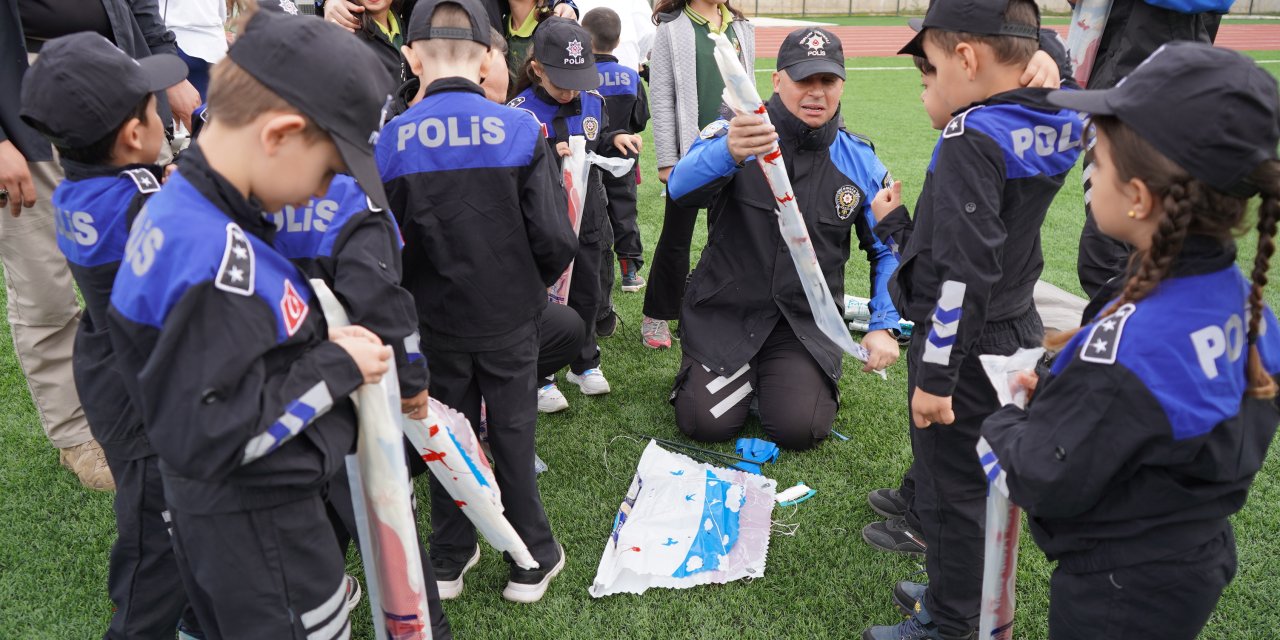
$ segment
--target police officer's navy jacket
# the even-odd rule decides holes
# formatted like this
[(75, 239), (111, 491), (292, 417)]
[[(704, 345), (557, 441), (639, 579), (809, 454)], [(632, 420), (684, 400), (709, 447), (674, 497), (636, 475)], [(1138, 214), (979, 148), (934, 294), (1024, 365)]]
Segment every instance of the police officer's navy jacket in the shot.
[(369, 329), (393, 349), (402, 398), (409, 398), (428, 388), (428, 372), (420, 344), (417, 314), (412, 296), (400, 286), (402, 240), (392, 213), (374, 209), (354, 178), (340, 174), (333, 178), (328, 192), (322, 197), (312, 199), (303, 207), (286, 206), (284, 210), (270, 215), (276, 229), (274, 247), (309, 277), (323, 280), (342, 303), (352, 324)]
[(558, 177), (557, 161), (549, 152), (539, 123), (527, 112), (487, 101), (479, 85), (460, 78), (445, 78), (429, 84), (422, 100), (385, 125), (375, 152), (391, 206), (399, 220), (405, 241), (403, 285), (414, 297), (425, 342), (443, 348), (494, 350), (534, 335), (536, 319), (546, 304), (546, 287), (553, 283), (571, 261), (577, 246), (567, 216), (567, 199)]
[[(1064, 570), (1077, 573), (1098, 571), (1172, 557), (1206, 543), (1229, 528), (1228, 517), (1244, 505), (1249, 485), (1263, 463), (1280, 418), (1274, 400), (1245, 398), (1249, 283), (1234, 264), (1235, 249), (1211, 238), (1192, 236), (1174, 266), (1173, 277), (1161, 283), (1150, 296), (1086, 325), (1061, 352), (1048, 375), (1042, 377), (1027, 411), (1007, 405), (987, 419), (982, 430), (1006, 476), (1011, 499), (1027, 511), (1037, 543)], [(1272, 377), (1280, 371), (1280, 328), (1267, 308), (1258, 342), (1262, 363)]]
[(891, 213), (876, 226), (876, 235), (900, 249), (900, 264), (889, 286), (895, 307), (922, 332), (927, 332), (927, 341), (916, 374), (916, 386), (933, 395), (952, 396), (963, 359), (979, 344), (988, 323), (1016, 318), (1031, 311), (1033, 289), (1043, 267), (1039, 232), (1050, 204), (1077, 159), (1082, 128), (1080, 117), (1074, 112), (1042, 106), (1045, 90), (1021, 89), (994, 96), (957, 114), (943, 130), (933, 154), (912, 222), (903, 206)]
[[(544, 127), (545, 137), (549, 150), (559, 166), (559, 157), (555, 152), (556, 143), (567, 141), (570, 136), (584, 136), (587, 151), (603, 155), (616, 155), (612, 142), (613, 137), (626, 130), (612, 126), (603, 96), (596, 91), (584, 91), (567, 104), (560, 104), (540, 87), (535, 85), (524, 90), (509, 102), (508, 106), (520, 108), (532, 113)], [(593, 165), (590, 170), (579, 233), (581, 244), (590, 245), (598, 241), (607, 221), (607, 197), (603, 186), (601, 170)]]
[(154, 455), (143, 432), (141, 417), (130, 400), (122, 376), (117, 370), (115, 356), (108, 333), (107, 315), (113, 283), (123, 258), (130, 225), (149, 196), (160, 189), (159, 168), (143, 166), (119, 167), (91, 166), (63, 159), (62, 163), (67, 179), (53, 192), (52, 203), (55, 208), (59, 248), (64, 255), (85, 301), (85, 309), (78, 326), (73, 353), (73, 371), (77, 392), (94, 437), (115, 460), (133, 460)]
[(615, 128), (634, 134), (642, 132), (647, 126), (650, 116), (646, 92), (639, 75), (635, 70), (619, 63), (617, 57), (607, 54), (595, 54), (596, 65), (601, 81), (598, 93), (604, 97), (609, 123)]
[[(722, 120), (709, 125), (672, 171), (667, 192), (680, 206), (694, 208), (710, 206), (717, 221), (686, 292), (681, 314), (682, 349), (699, 362), (722, 375), (731, 375), (754, 357), (780, 318), (786, 320), (821, 367), (834, 380), (840, 376), (841, 352), (817, 327), (776, 218), (777, 203), (758, 163), (751, 158), (739, 166), (728, 150), (728, 123)], [(829, 288), (836, 300), (842, 300), (852, 231), (871, 262), (871, 330), (899, 328), (899, 316), (890, 303), (886, 285), (897, 263), (890, 249), (870, 232), (874, 221), (868, 202), (890, 178), (870, 143), (840, 128), (837, 116), (818, 129), (811, 129), (788, 111), (776, 95), (768, 101), (769, 117), (779, 133), (779, 144), (794, 193)]]
[(111, 338), (130, 396), (140, 408), (147, 435), (160, 460), (168, 505), (189, 513), (218, 513), (266, 507), (318, 495), (355, 444), (355, 418), (348, 396), (363, 380), (357, 366), (342, 348), (327, 340), (327, 329), (305, 276), (272, 246), (274, 223), (210, 167), (198, 146), (182, 155), (178, 170), (147, 204), (134, 223), (112, 294), (109, 321)]

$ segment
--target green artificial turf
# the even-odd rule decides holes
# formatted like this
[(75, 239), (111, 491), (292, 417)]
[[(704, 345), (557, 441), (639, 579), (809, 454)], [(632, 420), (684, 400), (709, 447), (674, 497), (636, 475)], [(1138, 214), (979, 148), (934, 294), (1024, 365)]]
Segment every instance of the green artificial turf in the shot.
[[(853, 438), (846, 442), (833, 438), (809, 453), (786, 452), (765, 470), (784, 487), (802, 481), (817, 489), (817, 496), (797, 507), (776, 509), (775, 520), (795, 526), (793, 535), (773, 535), (765, 577), (753, 581), (593, 600), (587, 593), (613, 520), (642, 448), (641, 435), (680, 439), (667, 398), (679, 358), (679, 350), (653, 351), (640, 345), (641, 294), (615, 292), (614, 299), (624, 321), (615, 336), (601, 340), (604, 369), (614, 389), (610, 395), (588, 399), (561, 381), (571, 409), (539, 419), (538, 452), (551, 467), (539, 483), (552, 525), (568, 553), (568, 565), (540, 604), (520, 607), (501, 600), (507, 565), (487, 546), (460, 599), (445, 604), (457, 638), (535, 638), (671, 638), (746, 639), (855, 637), (866, 624), (898, 621), (890, 600), (891, 585), (919, 570), (917, 561), (872, 550), (860, 538), (860, 529), (877, 518), (864, 501), (868, 490), (895, 485), (911, 460), (905, 400), (905, 361), (890, 369), (888, 382), (846, 366), (835, 429)], [(106, 592), (107, 555), (114, 535), (110, 495), (82, 490), (72, 475), (58, 467), (57, 454), (44, 437), (12, 349), (7, 324), (0, 322), (0, 523), (0, 639), (100, 638), (112, 610)], [(1279, 464), (1273, 451), (1243, 512), (1235, 517), (1241, 566), (1203, 637), (1216, 639), (1269, 638), (1280, 628), (1280, 513)], [(843, 107), (849, 128), (872, 138), (883, 161), (903, 183), (907, 202), (915, 202), (935, 139), (919, 100), (919, 75), (909, 71), (859, 70), (850, 72)], [(1044, 229), (1045, 280), (1077, 293), (1075, 262), (1082, 196), (1076, 171), (1055, 202)], [(1024, 534), (1019, 569), (1016, 638), (1046, 638), (1048, 562)], [(645, 152), (639, 217), (646, 251), (652, 252), (661, 228), (662, 200), (651, 152)], [(847, 272), (848, 292), (865, 296), (867, 262), (855, 251)], [(355, 612), (355, 638), (372, 638), (369, 608), (364, 602)], [(866, 58), (850, 62), (855, 67), (904, 66), (905, 60)], [(701, 221), (695, 239), (695, 256), (706, 236)], [(762, 436), (758, 426), (749, 426), (743, 436)], [(351, 554), (351, 572), (360, 573), (359, 560)], [(1252, 256), (1252, 242), (1245, 240), (1241, 253)], [(768, 90), (768, 73), (761, 73), (762, 93)], [(1280, 300), (1273, 289), (1267, 297), (1274, 307)], [(772, 69), (773, 60), (760, 60), (762, 69)]]

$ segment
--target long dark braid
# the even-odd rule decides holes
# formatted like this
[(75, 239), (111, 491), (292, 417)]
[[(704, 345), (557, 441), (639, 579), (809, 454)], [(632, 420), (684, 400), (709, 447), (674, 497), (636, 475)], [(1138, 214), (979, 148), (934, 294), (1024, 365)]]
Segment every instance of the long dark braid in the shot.
[(1277, 395), (1277, 384), (1263, 367), (1257, 345), (1264, 314), (1263, 290), (1268, 281), (1269, 262), (1276, 250), (1275, 237), (1280, 216), (1280, 161), (1268, 161), (1255, 170), (1250, 180), (1260, 188), (1262, 199), (1259, 207), (1256, 227), (1258, 235), (1258, 245), (1251, 277), (1251, 288), (1249, 298), (1250, 315), (1248, 336), (1249, 354), (1247, 365), (1248, 396), (1269, 399)]

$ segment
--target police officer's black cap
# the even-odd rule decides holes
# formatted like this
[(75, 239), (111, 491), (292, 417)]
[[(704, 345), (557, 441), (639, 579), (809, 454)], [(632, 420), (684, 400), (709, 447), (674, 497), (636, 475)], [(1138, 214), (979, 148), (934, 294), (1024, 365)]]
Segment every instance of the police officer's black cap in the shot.
[(59, 146), (66, 148), (82, 148), (101, 140), (119, 127), (149, 94), (166, 89), (184, 80), (187, 74), (186, 64), (177, 56), (159, 53), (136, 61), (101, 35), (91, 32), (81, 32), (52, 40), (45, 44), (38, 59), (25, 75), (22, 85), (20, 117)]
[[(259, 10), (250, 20), (227, 54), (233, 62), (328, 133), (344, 160), (348, 173), (354, 177), (374, 204), (385, 209), (388, 201), (373, 155), (373, 143), (380, 125), (382, 111), (394, 87), (391, 78), (370, 48), (337, 25), (308, 17)], [(316, 52), (324, 52), (324, 64), (316, 64)]]
[[(927, 57), (922, 46), (926, 30), (933, 29), (987, 36), (1002, 36), (1026, 38), (1039, 41), (1039, 26), (1006, 22), (1004, 16), (1010, 0), (933, 0), (924, 18), (910, 20), (909, 25), (918, 32), (898, 53), (923, 57)], [(1039, 11), (1036, 5), (1037, 17)]]
[(1225, 193), (1247, 198), (1259, 190), (1245, 179), (1264, 161), (1276, 159), (1280, 135), (1280, 99), (1275, 78), (1242, 54), (1200, 43), (1174, 42), (1158, 49), (1114, 88), (1090, 91), (1052, 91), (1047, 98), (1055, 105), (1092, 114), (1115, 116), (1160, 152), (1196, 178)]
[[(491, 43), (491, 28), (487, 10), (476, 0), (418, 0), (413, 9), (407, 29), (406, 42), (436, 39), (452, 39), (473, 41), (483, 45), (488, 49)], [(459, 5), (468, 15), (471, 27), (467, 29), (462, 28), (432, 27), (431, 24), (434, 13), (439, 6), (449, 3)]]
[(596, 70), (590, 35), (576, 21), (553, 16), (540, 23), (533, 34), (534, 56), (555, 86), (562, 89), (583, 91), (595, 89), (600, 86), (599, 74)]
[(784, 40), (779, 50), (776, 69), (780, 71), (785, 71), (792, 80), (799, 81), (819, 73), (833, 73), (842, 79), (846, 78), (842, 41), (831, 32), (818, 27), (806, 27), (791, 32)]

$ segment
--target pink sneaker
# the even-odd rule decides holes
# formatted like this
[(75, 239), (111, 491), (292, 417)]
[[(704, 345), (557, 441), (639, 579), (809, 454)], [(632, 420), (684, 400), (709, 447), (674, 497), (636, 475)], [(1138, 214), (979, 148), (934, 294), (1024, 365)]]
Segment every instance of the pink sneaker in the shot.
[(642, 321), (641, 328), (642, 340), (647, 347), (654, 349), (661, 349), (670, 348), (672, 344), (672, 339), (668, 321), (650, 318), (646, 316)]

